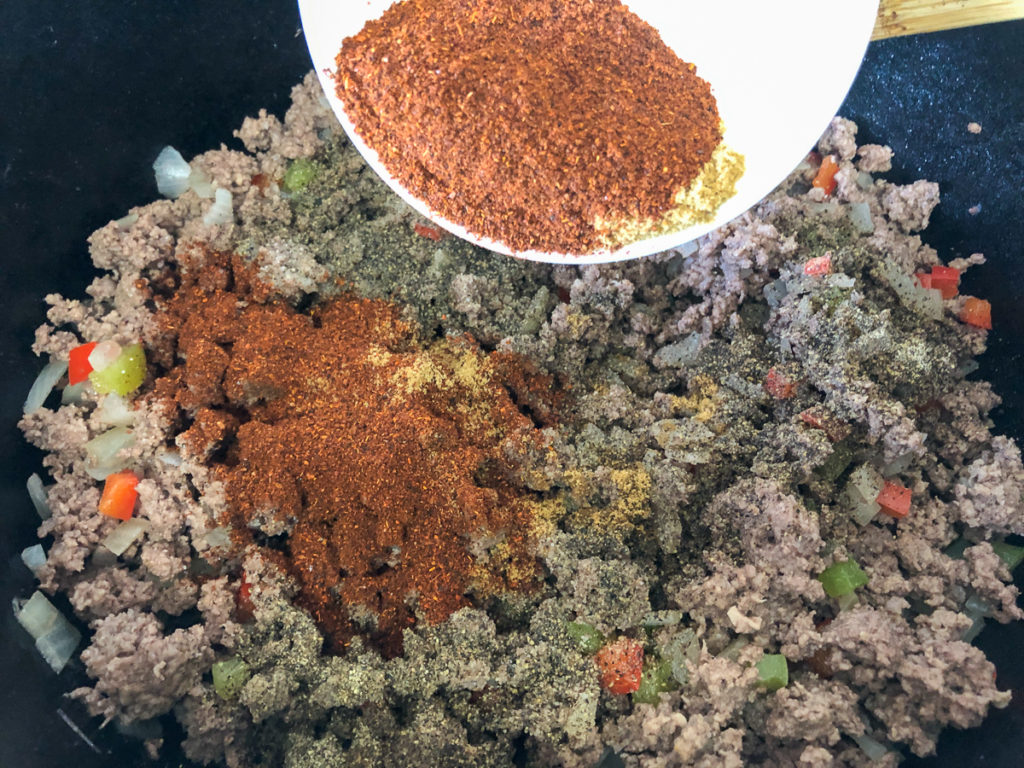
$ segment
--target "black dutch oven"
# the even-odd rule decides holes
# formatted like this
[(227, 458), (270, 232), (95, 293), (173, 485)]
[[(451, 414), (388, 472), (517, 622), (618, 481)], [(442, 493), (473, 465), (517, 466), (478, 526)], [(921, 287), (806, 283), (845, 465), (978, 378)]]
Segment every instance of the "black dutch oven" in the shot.
[[(0, 768), (83, 768), (147, 764), (139, 744), (104, 728), (63, 694), (86, 681), (79, 662), (57, 676), (45, 664), (13, 617), (11, 599), (30, 595), (34, 584), (18, 553), (34, 542), (37, 519), (25, 491), (25, 478), (39, 468), (40, 455), (25, 445), (15, 426), (26, 393), (41, 363), (29, 352), (34, 328), (44, 319), (43, 295), (52, 291), (80, 297), (92, 274), (85, 239), (98, 226), (157, 196), (150, 166), (161, 147), (171, 143), (187, 157), (230, 141), (232, 130), (261, 107), (282, 114), (291, 88), (310, 67), (296, 7), (291, 0), (163, 0), (159, 2), (96, 0), (4, 0), (0, 5), (0, 321), (0, 378), (3, 382), (0, 433)], [(1024, 354), (1024, 148), (1024, 21), (1005, 23), (873, 43), (841, 113), (860, 124), (860, 141), (890, 144), (896, 153), (890, 179), (903, 183), (923, 177), (941, 183), (942, 199), (924, 236), (944, 260), (981, 251), (989, 263), (965, 276), (963, 292), (991, 300), (995, 327), (978, 375), (991, 380), (1005, 401), (994, 413), (998, 431), (1024, 439), (1024, 388), (1019, 380)], [(1009, 708), (993, 712), (981, 728), (944, 734), (936, 758), (908, 760), (907, 765), (1020, 766), (1024, 733), (1024, 625), (989, 625), (976, 642), (998, 666), (998, 685), (1015, 693)], [(807, 67), (828, 67), (828, 30), (807, 43)], [(153, 765), (167, 767), (188, 764), (172, 746)], [(980, 135), (967, 132), (970, 121), (983, 125)]]

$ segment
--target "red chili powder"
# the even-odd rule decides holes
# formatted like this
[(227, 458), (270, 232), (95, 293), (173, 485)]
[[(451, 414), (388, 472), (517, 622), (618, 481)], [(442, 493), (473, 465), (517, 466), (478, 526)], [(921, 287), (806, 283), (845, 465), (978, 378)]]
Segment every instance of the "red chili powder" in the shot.
[[(393, 305), (343, 294), (306, 315), (277, 300), (234, 258), (219, 254), (198, 254), (158, 319), (176, 363), (156, 384), (157, 396), (173, 399), (187, 427), (180, 439), (183, 450), (212, 464), (227, 487), (229, 521), (238, 545), (259, 547), (294, 577), (301, 588), (298, 603), (309, 609), (336, 649), (358, 631), (365, 631), (390, 655), (401, 651), (401, 631), (420, 617), (434, 624), (468, 603), (475, 575), (491, 587), (522, 588), (531, 585), (537, 571), (528, 536), (530, 513), (505, 458), (517, 443), (524, 449), (541, 445), (540, 432), (512, 399), (533, 403), (533, 418), (553, 418), (550, 383), (513, 355), (487, 355), (469, 338), (446, 340), (423, 347)], [(494, 574), (472, 557), (467, 547), (481, 540), (501, 542), (492, 559), (503, 572)]]
[(656, 31), (616, 0), (404, 0), (345, 40), (337, 57), (336, 91), (361, 138), (376, 151), (391, 174), (431, 208), (477, 235), (489, 237), (519, 251), (533, 249), (578, 255), (598, 249), (595, 218), (654, 218), (672, 208), (674, 196), (696, 177), (721, 139), (719, 114), (708, 84), (665, 45)]

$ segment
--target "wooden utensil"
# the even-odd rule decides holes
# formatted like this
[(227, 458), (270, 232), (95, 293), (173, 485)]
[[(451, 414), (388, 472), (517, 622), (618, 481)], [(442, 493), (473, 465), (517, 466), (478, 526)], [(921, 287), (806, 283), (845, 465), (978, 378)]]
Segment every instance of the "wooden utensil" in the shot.
[(937, 31), (1024, 18), (1024, 0), (881, 0), (876, 24), (871, 38), (875, 40), (913, 34)]

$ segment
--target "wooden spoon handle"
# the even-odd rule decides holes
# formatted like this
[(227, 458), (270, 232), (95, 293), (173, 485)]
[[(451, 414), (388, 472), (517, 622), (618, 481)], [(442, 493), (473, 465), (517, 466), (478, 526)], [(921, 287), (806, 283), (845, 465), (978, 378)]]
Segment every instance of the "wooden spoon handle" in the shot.
[(881, 0), (876, 24), (871, 39), (880, 39), (912, 34), (944, 30), (993, 22), (1024, 18), (1024, 0)]

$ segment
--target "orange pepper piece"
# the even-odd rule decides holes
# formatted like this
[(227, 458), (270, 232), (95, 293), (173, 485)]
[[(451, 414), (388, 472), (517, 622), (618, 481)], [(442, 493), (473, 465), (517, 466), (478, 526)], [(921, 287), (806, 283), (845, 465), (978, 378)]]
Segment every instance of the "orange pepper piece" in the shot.
[(959, 317), (961, 321), (969, 325), (989, 330), (992, 330), (991, 305), (987, 300), (980, 299), (973, 297), (967, 297), (964, 302)]
[(99, 513), (121, 520), (127, 520), (131, 518), (138, 495), (136, 488), (139, 479), (135, 473), (130, 470), (120, 472), (109, 475), (106, 480), (99, 504)]
[(816, 175), (812, 182), (812, 187), (823, 189), (826, 195), (831, 195), (834, 191), (837, 184), (835, 177), (839, 169), (838, 163), (833, 155), (826, 155), (823, 159)]

